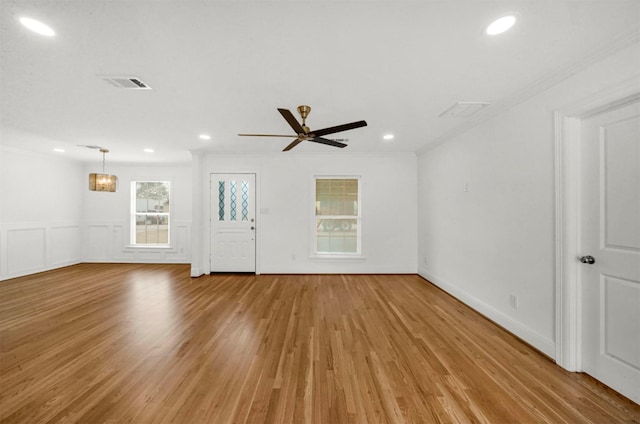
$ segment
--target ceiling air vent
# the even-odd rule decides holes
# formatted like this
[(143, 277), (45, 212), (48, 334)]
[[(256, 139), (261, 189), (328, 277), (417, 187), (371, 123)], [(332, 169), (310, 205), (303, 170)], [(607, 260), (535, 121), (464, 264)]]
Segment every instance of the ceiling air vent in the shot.
[(491, 102), (483, 101), (461, 101), (463, 102), (458, 102), (440, 114), (439, 117), (444, 118), (467, 118), (475, 114), (491, 104)]
[(124, 76), (102, 75), (97, 76), (117, 88), (136, 89), (150, 89), (152, 88), (145, 83), (139, 78), (134, 76)]

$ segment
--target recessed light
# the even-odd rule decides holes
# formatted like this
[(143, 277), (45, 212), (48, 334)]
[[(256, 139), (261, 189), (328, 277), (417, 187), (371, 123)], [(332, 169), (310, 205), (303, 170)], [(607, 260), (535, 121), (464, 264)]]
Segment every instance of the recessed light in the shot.
[(145, 148), (144, 151), (144, 152), (149, 153), (154, 153), (154, 149), (149, 148)]
[(210, 140), (211, 138), (211, 136), (207, 134), (200, 134), (199, 137), (200, 139), (205, 140)]
[(494, 21), (489, 25), (486, 28), (484, 32), (488, 35), (496, 35), (501, 34), (512, 28), (515, 23), (517, 19), (515, 15), (508, 15), (500, 18)]
[(41, 35), (50, 37), (55, 35), (55, 33), (50, 27), (43, 23), (39, 21), (27, 17), (23, 17), (19, 20), (24, 26), (33, 31)]
[(56, 152), (60, 153), (64, 153), (65, 151), (64, 149), (60, 148), (54, 148), (53, 150)]
[(389, 141), (394, 139), (394, 135), (392, 134), (385, 134), (383, 137), (383, 139)]

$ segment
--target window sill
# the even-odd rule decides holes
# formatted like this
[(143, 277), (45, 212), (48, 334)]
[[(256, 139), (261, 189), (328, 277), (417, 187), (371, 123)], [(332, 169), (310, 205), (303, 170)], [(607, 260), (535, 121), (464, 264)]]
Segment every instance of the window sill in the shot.
[(128, 245), (124, 248), (135, 250), (142, 249), (150, 249), (169, 250), (173, 248), (172, 246), (168, 245)]
[(343, 261), (347, 262), (348, 261), (357, 262), (366, 260), (366, 257), (360, 254), (313, 254), (309, 256), (309, 260), (316, 261), (338, 261), (342, 262)]

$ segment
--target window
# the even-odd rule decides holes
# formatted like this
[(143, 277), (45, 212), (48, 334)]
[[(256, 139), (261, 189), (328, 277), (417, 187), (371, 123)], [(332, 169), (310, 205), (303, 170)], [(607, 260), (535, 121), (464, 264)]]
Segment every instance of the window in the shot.
[(131, 187), (132, 197), (131, 228), (131, 244), (141, 246), (168, 246), (170, 241), (170, 182), (166, 181), (132, 181)]
[(361, 218), (359, 177), (342, 178), (330, 177), (315, 177), (315, 254), (361, 254), (361, 249)]

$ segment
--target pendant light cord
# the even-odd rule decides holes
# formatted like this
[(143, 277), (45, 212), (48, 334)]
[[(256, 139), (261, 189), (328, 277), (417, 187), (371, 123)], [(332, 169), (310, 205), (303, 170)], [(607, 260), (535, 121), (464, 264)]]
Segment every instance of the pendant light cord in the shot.
[(106, 154), (109, 150), (102, 148), (99, 150), (101, 151), (103, 155), (102, 168), (103, 172), (101, 173), (105, 174), (105, 168), (106, 158), (105, 156)]

